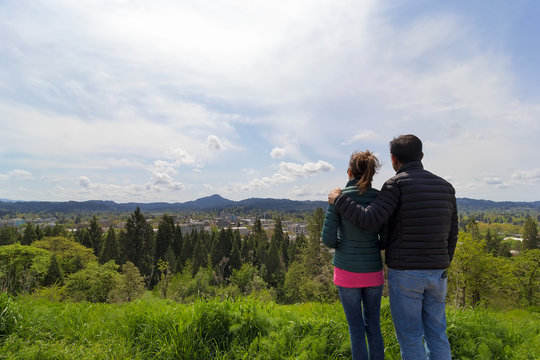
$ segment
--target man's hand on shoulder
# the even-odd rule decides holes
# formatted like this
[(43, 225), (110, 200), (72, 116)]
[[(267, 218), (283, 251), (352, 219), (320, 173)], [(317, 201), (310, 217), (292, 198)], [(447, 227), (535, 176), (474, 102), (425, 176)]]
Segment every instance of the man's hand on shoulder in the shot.
[(342, 192), (340, 188), (335, 188), (330, 192), (328, 196), (328, 200), (329, 204), (334, 205), (335, 201), (339, 195), (341, 195)]

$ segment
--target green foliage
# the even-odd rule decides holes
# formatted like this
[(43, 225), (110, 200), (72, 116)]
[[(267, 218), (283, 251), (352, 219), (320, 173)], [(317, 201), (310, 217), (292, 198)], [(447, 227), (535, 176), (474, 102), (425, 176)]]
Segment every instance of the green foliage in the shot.
[(131, 262), (127, 262), (122, 265), (122, 273), (117, 277), (115, 286), (111, 290), (108, 295), (108, 300), (112, 302), (129, 302), (140, 298), (145, 292), (144, 280), (139, 271)]
[(247, 263), (242, 265), (241, 269), (233, 270), (231, 277), (230, 282), (232, 286), (236, 286), (239, 290), (240, 294), (245, 295), (256, 295), (260, 292), (266, 288), (266, 284), (260, 275), (257, 269), (252, 265)]
[(21, 240), (21, 244), (24, 245), (31, 245), (36, 239), (37, 241), (37, 235), (33, 226), (31, 223), (27, 223), (26, 227), (25, 228), (23, 236)]
[[(320, 240), (320, 236), (324, 220), (324, 212), (319, 208), (312, 217), (308, 219), (308, 236), (304, 243), (298, 244), (296, 251), (299, 253), (294, 257), (296, 260), (292, 262), (285, 276), (283, 287), (284, 300), (289, 303), (311, 301), (333, 301), (337, 299), (337, 290), (333, 283), (333, 267), (331, 263), (331, 255), (327, 248), (323, 246)], [(305, 240), (302, 236), (301, 241)]]
[(513, 258), (512, 261), (511, 271), (513, 276), (512, 281), (517, 282), (516, 286), (521, 296), (520, 298), (526, 300), (528, 307), (539, 303), (540, 299), (540, 249), (526, 250), (521, 254)]
[(53, 254), (51, 258), (47, 272), (43, 280), (43, 285), (45, 286), (49, 286), (53, 285), (57, 283), (62, 283), (63, 281), (63, 277), (58, 264), (57, 258), (55, 254)]
[(37, 248), (33, 246), (29, 246), (14, 244), (12, 245), (0, 246), (0, 290), (8, 292), (10, 294), (18, 294), (22, 292), (31, 292), (38, 286), (47, 272), (51, 256), (47, 250)]
[(533, 249), (538, 249), (540, 244), (539, 241), (537, 222), (536, 220), (529, 216), (525, 221), (523, 229), (523, 248), (532, 250)]
[(56, 256), (61, 273), (67, 275), (80, 270), (88, 264), (97, 260), (97, 257), (93, 254), (93, 250), (82, 245), (68, 238), (61, 236), (57, 236), (53, 237), (45, 237), (41, 240), (36, 241), (31, 245), (36, 248), (45, 249)]
[(125, 260), (133, 263), (140, 271), (142, 275), (148, 279), (148, 283), (150, 283), (152, 273), (154, 269), (155, 239), (153, 229), (141, 212), (139, 206), (128, 219), (126, 223), (125, 230), (122, 234), (121, 238), (121, 248), (123, 252)]
[(98, 256), (100, 255), (102, 250), (103, 236), (103, 231), (101, 227), (98, 222), (97, 218), (94, 214), (89, 224), (88, 231), (89, 243), (92, 245), (95, 255)]
[(18, 306), (6, 292), (0, 292), (0, 346), (6, 337), (7, 337), (17, 330), (21, 320), (21, 316), (18, 309)]
[(115, 287), (119, 281), (119, 275), (117, 271), (118, 266), (112, 261), (101, 265), (96, 262), (88, 264), (85, 268), (67, 277), (65, 284), (65, 295), (71, 300), (75, 301), (106, 302), (109, 298), (109, 294)]
[(104, 239), (103, 248), (99, 258), (100, 263), (105, 263), (112, 260), (119, 263), (120, 261), (120, 252), (118, 240), (116, 233), (113, 227), (110, 227), (107, 231)]
[(13, 226), (3, 225), (0, 229), (0, 246), (13, 244), (19, 241), (20, 237), (18, 233), (17, 227)]
[(540, 249), (525, 251), (511, 258), (495, 256), (485, 250), (486, 243), (482, 240), (474, 240), (470, 233), (460, 233), (456, 250), (449, 272), (448, 299), (451, 304), (463, 307), (483, 304), (488, 306), (507, 307), (534, 305), (540, 296), (540, 282), (538, 275), (540, 271)]

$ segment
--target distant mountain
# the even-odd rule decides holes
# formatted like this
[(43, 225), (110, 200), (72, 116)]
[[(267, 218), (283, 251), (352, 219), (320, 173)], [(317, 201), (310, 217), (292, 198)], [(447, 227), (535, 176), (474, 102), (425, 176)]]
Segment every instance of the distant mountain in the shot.
[(215, 194), (207, 197), (200, 198), (196, 200), (183, 203), (168, 203), (164, 202), (150, 203), (118, 203), (111, 201), (106, 201), (98, 200), (78, 202), (74, 201), (62, 202), (31, 201), (27, 202), (14, 202), (0, 201), (0, 211), (13, 212), (26, 212), (67, 213), (90, 212), (130, 212), (134, 210), (138, 207), (144, 212), (205, 211), (211, 210), (240, 209), (251, 210), (255, 209), (279, 211), (309, 211), (314, 210), (318, 207), (326, 208), (327, 203), (323, 201), (298, 201), (286, 199), (259, 199), (255, 198), (239, 201), (234, 201), (226, 199), (219, 195)]
[(496, 210), (500, 211), (507, 210), (522, 210), (526, 209), (531, 210), (536, 210), (540, 211), (540, 201), (528, 202), (514, 202), (508, 201), (498, 202), (487, 200), (482, 200), (466, 198), (458, 198), (457, 201), (458, 211), (483, 211)]
[[(327, 201), (301, 201), (286, 199), (260, 198), (251, 198), (239, 201), (233, 201), (216, 194), (183, 203), (168, 203), (164, 202), (148, 203), (118, 203), (111, 201), (96, 200), (79, 202), (75, 201), (59, 202), (33, 201), (22, 202), (18, 201), (0, 200), (0, 212), (14, 212), (27, 213), (32, 212), (36, 213), (43, 212), (52, 214), (57, 213), (103, 212), (116, 212), (120, 213), (131, 212), (138, 207), (144, 212), (166, 212), (222, 210), (233, 209), (275, 211), (289, 212), (294, 211), (312, 211), (319, 207), (326, 209)], [(457, 198), (458, 211), (493, 211), (516, 210), (531, 210), (540, 211), (540, 201), (530, 202), (498, 202), (486, 200), (480, 200), (465, 198)]]

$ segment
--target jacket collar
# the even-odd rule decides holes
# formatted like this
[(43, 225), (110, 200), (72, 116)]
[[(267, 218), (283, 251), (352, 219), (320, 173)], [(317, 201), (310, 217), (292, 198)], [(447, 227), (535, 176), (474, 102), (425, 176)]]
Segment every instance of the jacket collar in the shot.
[(356, 178), (352, 178), (354, 179), (349, 180), (346, 185), (346, 187), (352, 186), (356, 186), (356, 185), (360, 179)]
[(403, 165), (402, 166), (396, 173), (397, 174), (407, 171), (407, 170), (418, 169), (422, 170), (423, 169), (423, 165), (421, 161), (412, 161), (414, 162), (409, 162)]

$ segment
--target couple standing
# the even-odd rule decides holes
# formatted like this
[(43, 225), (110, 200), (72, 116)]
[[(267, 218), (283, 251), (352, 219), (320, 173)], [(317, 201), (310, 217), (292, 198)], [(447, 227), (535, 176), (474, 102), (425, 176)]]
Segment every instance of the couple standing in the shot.
[(335, 268), (334, 277), (349, 327), (353, 359), (384, 359), (384, 348), (380, 325), (380, 306), (384, 280), (383, 267), (380, 249), (385, 249), (385, 262), (388, 268), (388, 280), (390, 307), (402, 358), (417, 360), (423, 359), (444, 360), (451, 359), (450, 348), (446, 333), (445, 300), (447, 285), (446, 271), (453, 257), (458, 234), (457, 211), (454, 188), (445, 180), (423, 169), (422, 161), (422, 142), (415, 135), (401, 135), (390, 142), (391, 161), (396, 175), (386, 181), (379, 192), (370, 186), (373, 176), (380, 166), (377, 158), (370, 151), (353, 153), (349, 163), (348, 172), (349, 180), (345, 188), (332, 190), (328, 198), (329, 204), (322, 232), (322, 238), (325, 245), (335, 249), (333, 264)]

